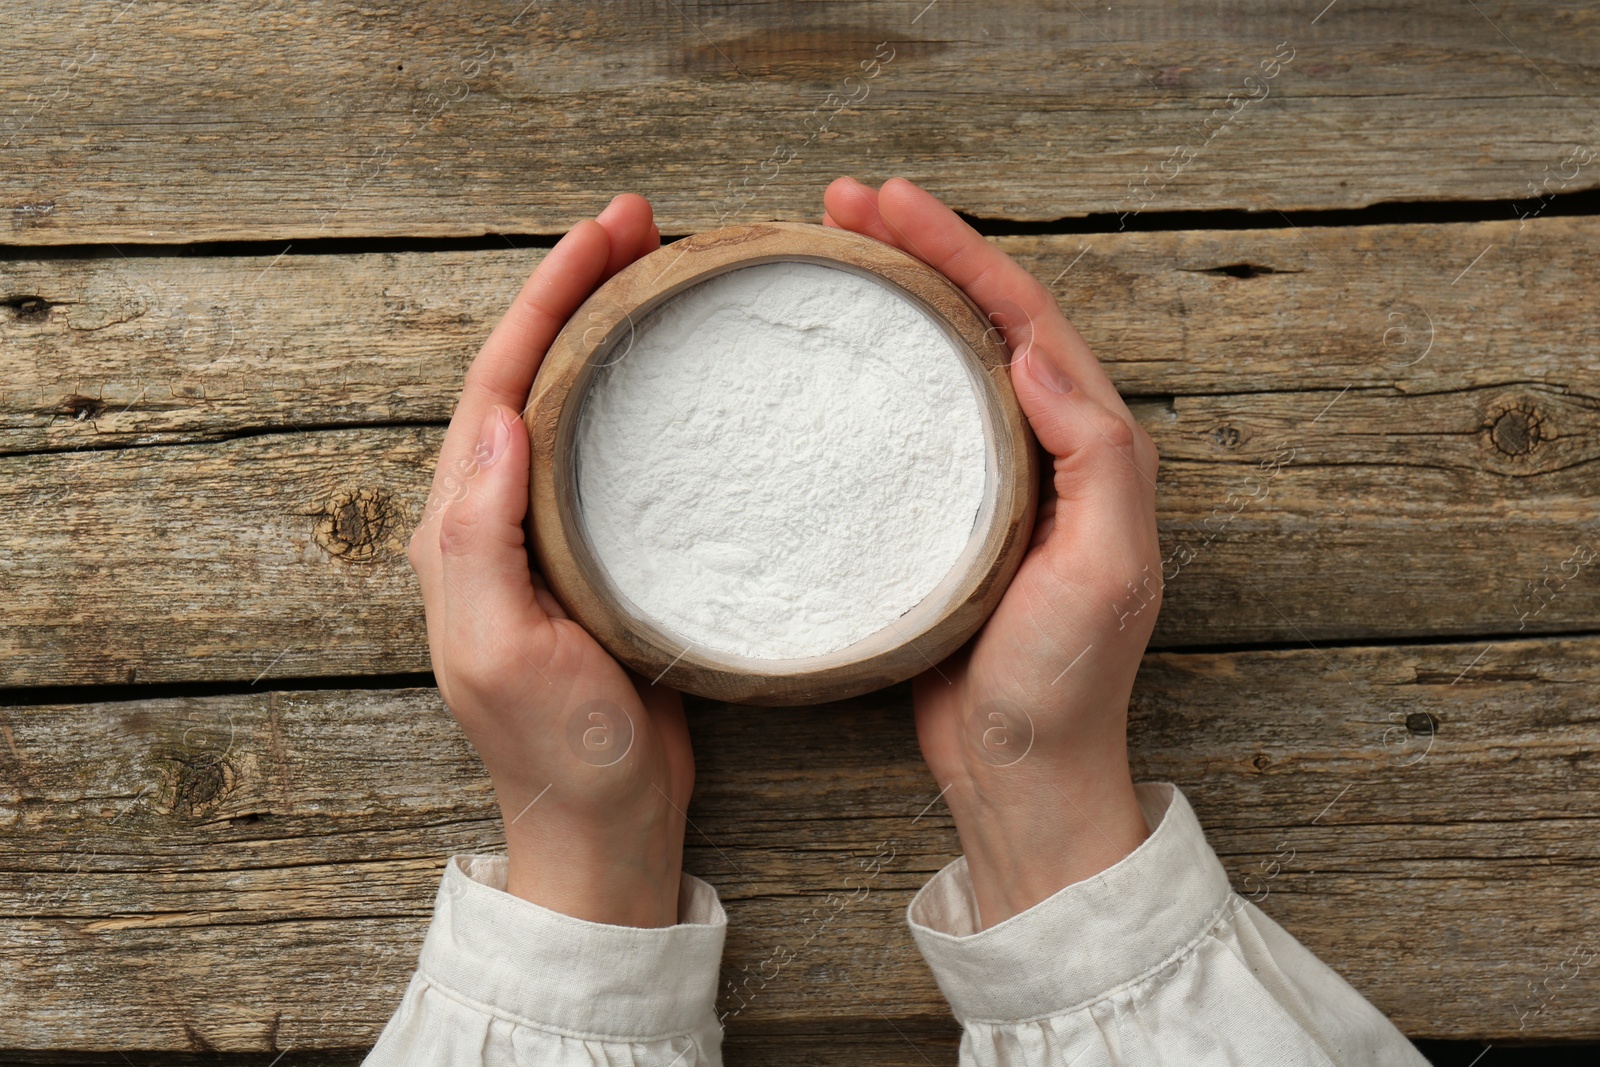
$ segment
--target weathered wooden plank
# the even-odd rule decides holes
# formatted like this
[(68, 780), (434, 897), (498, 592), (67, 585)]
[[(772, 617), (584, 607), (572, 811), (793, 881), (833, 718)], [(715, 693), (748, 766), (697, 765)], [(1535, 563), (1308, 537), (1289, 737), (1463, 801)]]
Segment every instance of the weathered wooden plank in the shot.
[[(945, 1026), (879, 1022), (874, 1032), (792, 1032), (728, 1035), (723, 1042), (723, 1062), (730, 1067), (854, 1067), (864, 1064), (880, 1067), (929, 1067), (933, 1064), (955, 1064), (959, 1032), (953, 1023)], [(0, 1051), (0, 1067), (176, 1067), (359, 1067), (368, 1052), (367, 1048), (290, 1050), (276, 1053), (207, 1053), (75, 1052)]]
[[(723, 1062), (730, 1067), (856, 1067), (866, 1063), (878, 1067), (930, 1067), (934, 1064), (955, 1064), (959, 1030), (951, 1023), (947, 1025), (880, 1022), (873, 1030), (859, 1033), (835, 1030), (824, 1033), (784, 1030), (780, 1033), (730, 1034), (723, 1041)], [(0, 1051), (0, 1067), (177, 1067), (357, 1067), (365, 1059), (367, 1048), (288, 1050), (276, 1053), (208, 1053), (74, 1052)]]
[[(1585, 628), (1600, 609), (1600, 584), (1570, 578), (1593, 516), (1600, 329), (1582, 307), (1600, 224), (1588, 219), (1545, 219), (1516, 224), (1005, 239), (1002, 243), (1053, 284), (1138, 410), (1164, 453), (1161, 506), (1171, 583), (1157, 642), (1286, 641)], [(18, 262), (0, 272), (12, 316), (0, 324), (9, 381), (0, 409), (9, 448), (82, 449), (74, 455), (0, 457), (0, 497), (14, 520), (0, 544), (13, 600), (0, 634), (9, 684), (279, 677), (426, 669), (419, 611), (401, 549), (422, 508), (437, 427), (266, 436), (194, 447), (97, 451), (107, 445), (170, 443), (296, 427), (445, 420), (468, 358), (539, 253), (505, 253)]]
[(26, 3), (10, 10), (7, 65), (0, 75), (0, 137), (9, 161), (0, 182), (12, 244), (124, 241), (183, 242), (218, 238), (558, 231), (625, 188), (653, 195), (672, 233), (705, 227), (729, 211), (751, 218), (813, 216), (821, 184), (841, 171), (924, 179), (959, 208), (984, 216), (1043, 220), (1095, 212), (1213, 208), (1260, 210), (1357, 206), (1395, 200), (1526, 197), (1593, 186), (1596, 26), (1582, 13), (1525, 0), (1478, 11), (1412, 0), (1379, 10), (1348, 5), (1321, 14), (1286, 0), (1245, 0), (1179, 9), (1155, 0), (1099, 7), (906, 2), (784, 5), (592, 4), (537, 7), (481, 1), (359, 6), (257, 0), (221, 11), (193, 4)]
[[(1600, 328), (1589, 308), (1600, 219), (1563, 217), (1472, 224), (1114, 234), (996, 239), (1052, 288), (1125, 393), (1220, 405), (1239, 393), (1326, 391), (1325, 404), (1341, 391), (1440, 395), (1438, 411), (1487, 418), (1503, 393), (1542, 388), (1554, 407), (1535, 465), (1582, 440), (1560, 417), (1562, 407), (1600, 397)], [(447, 420), (467, 362), (543, 252), (507, 249), (497, 251), (262, 257), (0, 260), (0, 452), (176, 442), (262, 429)], [(1254, 429), (1218, 420), (1224, 442), (1242, 443)], [(1341, 401), (1326, 422), (1341, 427), (1351, 406)], [(1443, 394), (1477, 388), (1466, 402)]]
[(265, 257), (88, 259), (0, 262), (0, 353), (8, 378), (0, 393), (0, 450), (11, 451), (172, 442), (284, 427), (447, 421), (467, 365), (544, 251), (506, 249), (498, 252)]
[(953, 1020), (900, 1022), (879, 1018), (868, 1018), (857, 1031), (848, 1030), (818, 1033), (790, 1027), (758, 1029), (752, 1026), (747, 1033), (735, 1028), (725, 1035), (723, 1047), (724, 1061), (729, 1067), (772, 1064), (782, 1067), (847, 1067), (869, 1063), (877, 1067), (926, 1067), (956, 1064), (960, 1030)]
[[(6, 620), (0, 628), (0, 685), (57, 684), (74, 679), (132, 683), (202, 677), (246, 678), (375, 673), (428, 669), (421, 607), (403, 552), (427, 491), (442, 431), (429, 427), (257, 436), (215, 444), (21, 456), (0, 462), (0, 513), (16, 516), (0, 532), (0, 569), (6, 574)], [(282, 598), (291, 587), (307, 598), (285, 615)]]
[(359, 1067), (368, 1050), (364, 1049), (289, 1051), (281, 1053), (143, 1053), (137, 1050), (103, 1052), (56, 1052), (32, 1050), (9, 1050), (0, 1052), (0, 1067), (292, 1067)]
[[(1160, 475), (1158, 502), (1168, 580), (1156, 647), (1235, 642), (1302, 642), (1380, 637), (1588, 630), (1600, 612), (1600, 583), (1593, 580), (1600, 544), (1591, 461), (1597, 439), (1594, 402), (1544, 387), (1446, 394), (1348, 393), (1250, 394), (1139, 406), (1167, 459)], [(422, 516), (441, 430), (432, 426), (264, 434), (200, 444), (0, 457), (0, 569), (6, 576), (6, 610), (0, 626), (0, 683), (6, 686), (310, 677), (427, 670), (428, 660), (421, 606), (403, 548)], [(1560, 431), (1531, 431), (1522, 401)], [(1509, 455), (1494, 442), (1532, 444), (1525, 455)], [(1484, 431), (1480, 409), (1501, 413)], [(1519, 419), (1520, 438), (1501, 425)]]
[[(446, 854), (498, 847), (495, 813), (481, 767), (431, 690), (288, 692), (3, 709), (5, 789), (0, 810), (0, 908), (9, 934), (0, 951), (0, 1045), (31, 1048), (264, 1050), (357, 1047), (375, 1037), (407, 978)], [(1271, 652), (1151, 654), (1136, 689), (1130, 733), (1138, 776), (1180, 782), (1236, 883), (1415, 1036), (1596, 1038), (1597, 972), (1568, 958), (1593, 943), (1600, 858), (1599, 718), (1600, 638)], [(918, 757), (904, 686), (852, 702), (784, 714), (695, 702), (690, 712), (699, 765), (687, 864), (719, 887), (731, 916), (722, 1001), (731, 1042), (787, 1032), (877, 1033), (886, 1018), (915, 1034), (948, 1028), (944, 1007), (902, 924), (908, 896), (957, 851), (952, 825)]]

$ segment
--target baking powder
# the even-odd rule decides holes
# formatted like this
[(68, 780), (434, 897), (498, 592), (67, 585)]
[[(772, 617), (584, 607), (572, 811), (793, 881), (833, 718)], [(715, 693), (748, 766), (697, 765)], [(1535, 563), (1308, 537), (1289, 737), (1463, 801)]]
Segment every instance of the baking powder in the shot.
[(928, 314), (887, 284), (851, 271), (796, 260), (740, 268), (698, 284), (649, 313), (607, 355), (589, 388), (576, 435), (577, 482), (582, 521), (598, 560), (617, 589), (656, 624), (699, 649), (769, 660), (831, 653), (891, 626), (945, 578), (969, 544), (986, 489), (986, 447), (978, 392), (954, 343)]

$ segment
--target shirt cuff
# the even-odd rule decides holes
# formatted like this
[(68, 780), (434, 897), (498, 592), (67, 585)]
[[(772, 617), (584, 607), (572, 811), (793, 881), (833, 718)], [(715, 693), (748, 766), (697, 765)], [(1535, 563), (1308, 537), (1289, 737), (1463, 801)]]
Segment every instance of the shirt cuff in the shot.
[(506, 893), (507, 859), (503, 856), (452, 855), (437, 893), (434, 914), (420, 954), (418, 973), (447, 995), (502, 1018), (575, 1037), (630, 1042), (650, 1041), (703, 1028), (713, 1010), (727, 919), (713, 886), (685, 872), (680, 884), (678, 925), (659, 928), (616, 926), (571, 917)]
[(915, 895), (906, 912), (912, 935), (960, 1022), (1013, 1022), (1056, 1014), (1086, 1004), (1141, 976), (1159, 970), (1201, 938), (1226, 911), (1232, 888), (1184, 795), (1171, 783), (1144, 783), (1134, 789), (1151, 834), (1133, 852), (1108, 869), (1062, 890), (1023, 912), (985, 930), (978, 930), (978, 910), (964, 855), (943, 868)]

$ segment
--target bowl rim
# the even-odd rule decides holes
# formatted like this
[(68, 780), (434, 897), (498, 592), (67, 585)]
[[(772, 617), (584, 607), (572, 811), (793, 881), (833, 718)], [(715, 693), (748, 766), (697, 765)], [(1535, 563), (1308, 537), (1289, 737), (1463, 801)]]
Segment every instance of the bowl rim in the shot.
[[(767, 706), (811, 704), (843, 699), (897, 683), (936, 666), (972, 636), (996, 607), (1030, 542), (1038, 495), (1039, 464), (1036, 445), (1010, 382), (1010, 352), (997, 329), (959, 287), (929, 265), (891, 246), (848, 230), (805, 223), (771, 222), (734, 225), (689, 236), (643, 256), (598, 287), (562, 327), (541, 362), (523, 418), (530, 437), (530, 507), (526, 526), (537, 566), (554, 597), (608, 652), (642, 677), (703, 698)], [(687, 288), (734, 269), (781, 261), (811, 262), (868, 275), (912, 301), (942, 327), (967, 365), (983, 412), (988, 470), (978, 521), (991, 520), (932, 592), (897, 620), (916, 619), (908, 634), (893, 623), (838, 652), (801, 658), (763, 659), (702, 650), (664, 629), (615, 589), (588, 543), (577, 504), (573, 441), (588, 386), (637, 321)]]

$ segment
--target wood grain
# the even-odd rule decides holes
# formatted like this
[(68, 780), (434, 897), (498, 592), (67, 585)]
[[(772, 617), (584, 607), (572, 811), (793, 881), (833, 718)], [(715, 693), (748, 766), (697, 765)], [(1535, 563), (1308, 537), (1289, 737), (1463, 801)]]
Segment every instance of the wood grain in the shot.
[[(620, 271), (586, 299), (551, 343), (534, 380), (524, 419), (530, 442), (531, 551), (550, 588), (569, 614), (617, 659), (642, 676), (698, 696), (764, 706), (806, 705), (854, 697), (910, 679), (953, 653), (972, 637), (1000, 602), (1033, 537), (1040, 476), (1038, 450), (1012, 387), (1009, 349), (975, 303), (944, 275), (902, 251), (853, 232), (814, 224), (762, 223), (719, 228), (658, 249)], [(729, 271), (782, 261), (815, 263), (876, 278), (940, 325), (969, 371), (981, 410), (992, 489), (977, 514), (975, 535), (951, 573), (912, 608), (871, 635), (835, 652), (774, 663), (697, 647), (658, 627), (612, 585), (583, 532), (575, 459), (582, 403), (599, 369), (626, 357), (636, 326), (672, 297)]]
[[(1339, 418), (1315, 418), (1333, 394), (1241, 394), (1233, 398), (1136, 407), (1165, 453), (1157, 500), (1167, 583), (1156, 647), (1249, 642), (1303, 643), (1448, 634), (1508, 634), (1589, 630), (1600, 611), (1592, 463), (1595, 408), (1567, 392), (1519, 389), (1482, 391), (1481, 408), (1526, 398), (1563, 432), (1548, 447), (1565, 459), (1531, 475), (1496, 450), (1473, 407), (1475, 394), (1350, 393), (1338, 401)], [(185, 445), (0, 457), (0, 564), (7, 581), (0, 631), (0, 686), (314, 677), (428, 670), (421, 604), (403, 549), (413, 530), (439, 513), (426, 496), (442, 432), (433, 426), (274, 433)], [(1137, 599), (1104, 610), (1132, 612)]]
[[(833, 1028), (823, 1033), (803, 1028), (784, 1028), (780, 1033), (771, 1032), (727, 1035), (722, 1045), (723, 1061), (729, 1067), (844, 1067), (869, 1063), (877, 1067), (927, 1067), (935, 1063), (955, 1063), (959, 1031), (953, 1022), (942, 1024), (891, 1023), (880, 1020), (849, 1029)], [(90, 1052), (0, 1051), (0, 1067), (359, 1067), (368, 1052), (368, 1048), (291, 1050), (277, 1053), (167, 1052)]]
[[(1600, 328), (1589, 308), (1600, 219), (1549, 217), (1491, 223), (1011, 237), (996, 240), (1053, 290), (1125, 394), (1223, 404), (1240, 394), (1317, 393), (1324, 405), (1348, 386), (1352, 393), (1316, 425), (1320, 433), (1340, 426), (1347, 399), (1434, 395), (1436, 403), (1475, 420), (1504, 392), (1544, 387), (1580, 405), (1600, 396)], [(508, 248), (497, 251), (346, 255), (0, 260), (0, 452), (87, 448), (206, 439), (262, 429), (447, 421), (468, 362), (543, 252)], [(1561, 449), (1584, 439), (1574, 425)], [(1552, 455), (1547, 437), (1533, 464)]]
[[(1599, 948), (1600, 660), (1595, 464), (1600, 448), (1600, 329), (1592, 310), (1600, 219), (1564, 217), (1550, 196), (1598, 189), (1594, 11), (1525, 0), (1480, 5), (1127, 1), (1114, 7), (918, 0), (787, 5), (407, 3), (16, 2), (7, 11), (0, 103), (0, 516), (0, 1049), (0, 1062), (355, 1065), (397, 1003), (426, 923), (443, 857), (500, 845), (487, 779), (431, 689), (360, 689), (362, 675), (427, 670), (420, 603), (404, 555), (466, 364), (542, 252), (515, 249), (357, 254), (330, 238), (559, 234), (626, 188), (646, 193), (669, 235), (764, 219), (816, 220), (827, 180), (911, 176), (972, 216), (1048, 223), (1092, 214), (1095, 233), (997, 239), (1057, 294), (1163, 451), (1159, 507), (1168, 581), (1161, 623), (1136, 692), (1130, 732), (1137, 774), (1182, 784), (1236, 884), (1415, 1036), (1600, 1041), (1600, 970), (1573, 966)], [(904, 686), (834, 706), (779, 713), (692, 701), (699, 771), (687, 862), (721, 890), (732, 919), (721, 994), (730, 1064), (954, 1063), (955, 1029), (903, 926), (906, 901), (958, 846), (916, 750)], [(251, 683), (315, 676), (349, 687), (67, 704), (9, 687), (171, 682)], [(1347, 227), (1284, 212), (1426, 201), (1417, 216), (1441, 219), (1460, 200), (1502, 200), (1503, 222)], [(1217, 209), (1259, 213), (1274, 229), (1120, 232)], [(1194, 648), (1268, 642), (1290, 651)]]
[(1378, 9), (1343, 6), (1320, 16), (1289, 0), (1240, 0), (1186, 9), (1151, 0), (1094, 8), (918, 1), (789, 5), (579, 4), (533, 9), (479, 0), (355, 6), (328, 0), (252, 0), (220, 12), (194, 2), (115, 5), (24, 0), (8, 18), (8, 61), (0, 77), (0, 140), (8, 156), (0, 187), (12, 245), (306, 238), (359, 234), (557, 233), (625, 189), (652, 196), (668, 233), (708, 228), (720, 219), (817, 218), (822, 184), (842, 172), (879, 180), (903, 172), (976, 216), (1045, 220), (1085, 214), (1225, 208), (1258, 211), (1359, 206), (1397, 200), (1528, 197), (1556, 175), (1555, 191), (1595, 187), (1594, 170), (1562, 166), (1576, 148), (1592, 145), (1597, 74), (1584, 49), (1595, 33), (1589, 12), (1521, 0), (1477, 12), (1415, 0)]
[[(868, 1063), (878, 1067), (928, 1067), (932, 1063), (954, 1063), (959, 1030), (953, 1024), (893, 1024), (880, 1020), (874, 1025), (868, 1021), (860, 1030), (834, 1028), (826, 1032), (785, 1028), (782, 1032), (727, 1035), (723, 1043), (723, 1062), (730, 1067), (844, 1067)], [(364, 1061), (368, 1048), (291, 1050), (277, 1053), (161, 1052), (120, 1051), (98, 1052), (0, 1051), (0, 1067), (356, 1067)]]
[[(1600, 583), (1571, 576), (1573, 556), (1592, 543), (1600, 340), (1586, 301), (1600, 222), (1550, 218), (1478, 225), (1007, 238), (1000, 243), (1054, 287), (1163, 451), (1160, 510), (1169, 584), (1157, 644), (1358, 639), (1588, 629), (1600, 610)], [(285, 677), (426, 669), (421, 617), (402, 546), (422, 514), (439, 430), (449, 413), (465, 365), (539, 253), (511, 251), (436, 254), (11, 261), (0, 270), (0, 335), (8, 385), (0, 394), (0, 448), (61, 452), (0, 458), (0, 501), (14, 520), (0, 538), (9, 601), (0, 633), (7, 685)]]
[[(427, 652), (420, 598), (405, 557), (406, 540), (421, 519), (442, 430), (422, 428), (273, 434), (203, 445), (14, 456), (0, 463), (0, 509), (17, 517), (0, 531), (0, 564), (7, 577), (5, 622), (0, 625), (0, 686), (94, 682), (134, 683), (204, 677), (244, 679), (427, 669)], [(282, 597), (290, 590), (303, 603), (284, 614)]]
[[(500, 842), (487, 779), (432, 690), (324, 690), (0, 708), (6, 793), (0, 812), (0, 904), (11, 940), (0, 960), (0, 1043), (16, 1048), (269, 1050), (356, 1047), (375, 1038), (410, 972), (446, 854), (494, 849)], [(1568, 956), (1593, 941), (1600, 916), (1596, 694), (1600, 694), (1600, 639), (1588, 638), (1271, 652), (1151, 654), (1140, 676), (1130, 728), (1136, 775), (1182, 785), (1239, 891), (1249, 894), (1414, 1036), (1596, 1038), (1594, 969), (1573, 976)], [(731, 917), (721, 1002), (731, 1042), (798, 1032), (882, 1033), (885, 1018), (913, 1033), (949, 1032), (946, 1010), (902, 923), (909, 895), (957, 852), (952, 825), (917, 754), (904, 686), (873, 697), (787, 714), (695, 701), (690, 714), (698, 765), (687, 865), (719, 887)]]

